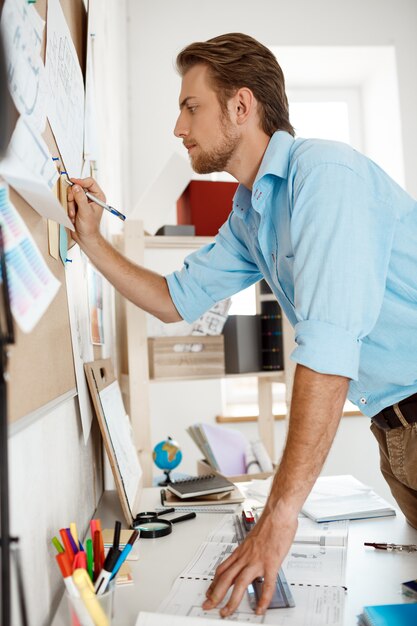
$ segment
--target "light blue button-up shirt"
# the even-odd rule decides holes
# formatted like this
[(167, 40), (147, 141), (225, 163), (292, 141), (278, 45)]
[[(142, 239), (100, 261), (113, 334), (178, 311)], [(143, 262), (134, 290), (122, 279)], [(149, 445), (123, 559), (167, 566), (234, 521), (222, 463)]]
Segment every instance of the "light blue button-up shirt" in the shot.
[(387, 406), (417, 392), (417, 203), (373, 162), (345, 144), (315, 139), (295, 139), (287, 133), (279, 131), (272, 136), (251, 191), (240, 184), (233, 200), (233, 210), (213, 243), (188, 256), (182, 270), (166, 276), (171, 296), (181, 316), (190, 323), (217, 302), (265, 278), (294, 329), (297, 346), (291, 356), (297, 362), (318, 372), (345, 376), (351, 379), (348, 396), (365, 414), (372, 416)]

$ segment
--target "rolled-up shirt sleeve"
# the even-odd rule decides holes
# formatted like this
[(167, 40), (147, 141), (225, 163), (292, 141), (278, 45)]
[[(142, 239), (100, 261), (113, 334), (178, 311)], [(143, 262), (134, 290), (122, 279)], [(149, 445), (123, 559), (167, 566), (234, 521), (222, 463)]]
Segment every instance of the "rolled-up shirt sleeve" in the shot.
[(213, 243), (203, 247), (185, 258), (183, 268), (166, 276), (169, 291), (174, 304), (182, 318), (190, 323), (197, 319), (217, 302), (222, 300), (253, 284), (262, 278), (258, 268), (252, 260), (244, 243), (238, 234), (239, 227), (238, 218), (232, 213), (228, 220), (221, 228)]
[(293, 211), (291, 221), (291, 236), (294, 258), (294, 302), (296, 318), (295, 335), (297, 346), (291, 355), (293, 360), (318, 372), (345, 376), (354, 380), (358, 379), (360, 351), (364, 338), (369, 336), (377, 321), (381, 309), (396, 222), (396, 217), (389, 203), (380, 198), (375, 198), (360, 176), (345, 165), (321, 164), (302, 177), (300, 173), (294, 185)]

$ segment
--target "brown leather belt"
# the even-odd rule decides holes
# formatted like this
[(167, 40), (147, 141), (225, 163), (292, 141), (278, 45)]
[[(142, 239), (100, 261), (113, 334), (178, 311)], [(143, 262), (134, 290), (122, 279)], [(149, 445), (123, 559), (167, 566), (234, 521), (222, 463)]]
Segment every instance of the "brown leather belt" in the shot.
[(409, 397), (380, 411), (379, 413), (372, 417), (372, 421), (380, 428), (384, 430), (389, 430), (394, 428), (405, 427), (417, 422), (417, 393)]

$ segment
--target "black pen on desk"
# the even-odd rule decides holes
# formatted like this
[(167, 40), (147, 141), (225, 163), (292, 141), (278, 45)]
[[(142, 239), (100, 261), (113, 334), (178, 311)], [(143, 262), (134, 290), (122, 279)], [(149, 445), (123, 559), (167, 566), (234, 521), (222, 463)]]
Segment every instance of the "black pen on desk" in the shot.
[(160, 497), (161, 505), (164, 506), (165, 506), (165, 501), (166, 493), (165, 489), (161, 489), (160, 493)]
[(119, 521), (115, 521), (114, 535), (113, 540), (113, 546), (112, 546), (114, 550), (119, 550), (120, 537), (121, 529), (121, 522)]
[[(85, 194), (89, 199), (108, 211), (123, 221), (126, 221), (126, 216), (113, 207), (107, 204), (89, 192), (84, 190), (83, 190)], [(68, 174), (62, 171), (60, 175), (65, 175), (64, 180), (66, 184), (72, 186), (75, 184), (67, 178)]]
[(364, 545), (367, 546), (372, 547), (378, 550), (383, 550), (391, 552), (417, 552), (417, 545), (413, 544), (393, 544), (385, 543), (365, 542)]

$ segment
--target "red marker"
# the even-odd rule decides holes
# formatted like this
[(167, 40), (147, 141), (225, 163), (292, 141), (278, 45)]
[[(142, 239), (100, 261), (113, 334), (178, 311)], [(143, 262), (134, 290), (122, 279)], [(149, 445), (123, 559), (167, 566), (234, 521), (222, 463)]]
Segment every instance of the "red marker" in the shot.
[(59, 532), (61, 536), (62, 542), (63, 543), (66, 555), (67, 555), (71, 565), (72, 565), (74, 557), (74, 552), (73, 548), (65, 528), (61, 528)]
[(242, 520), (246, 530), (248, 532), (252, 529), (255, 524), (255, 519), (252, 510), (248, 509), (242, 511)]

